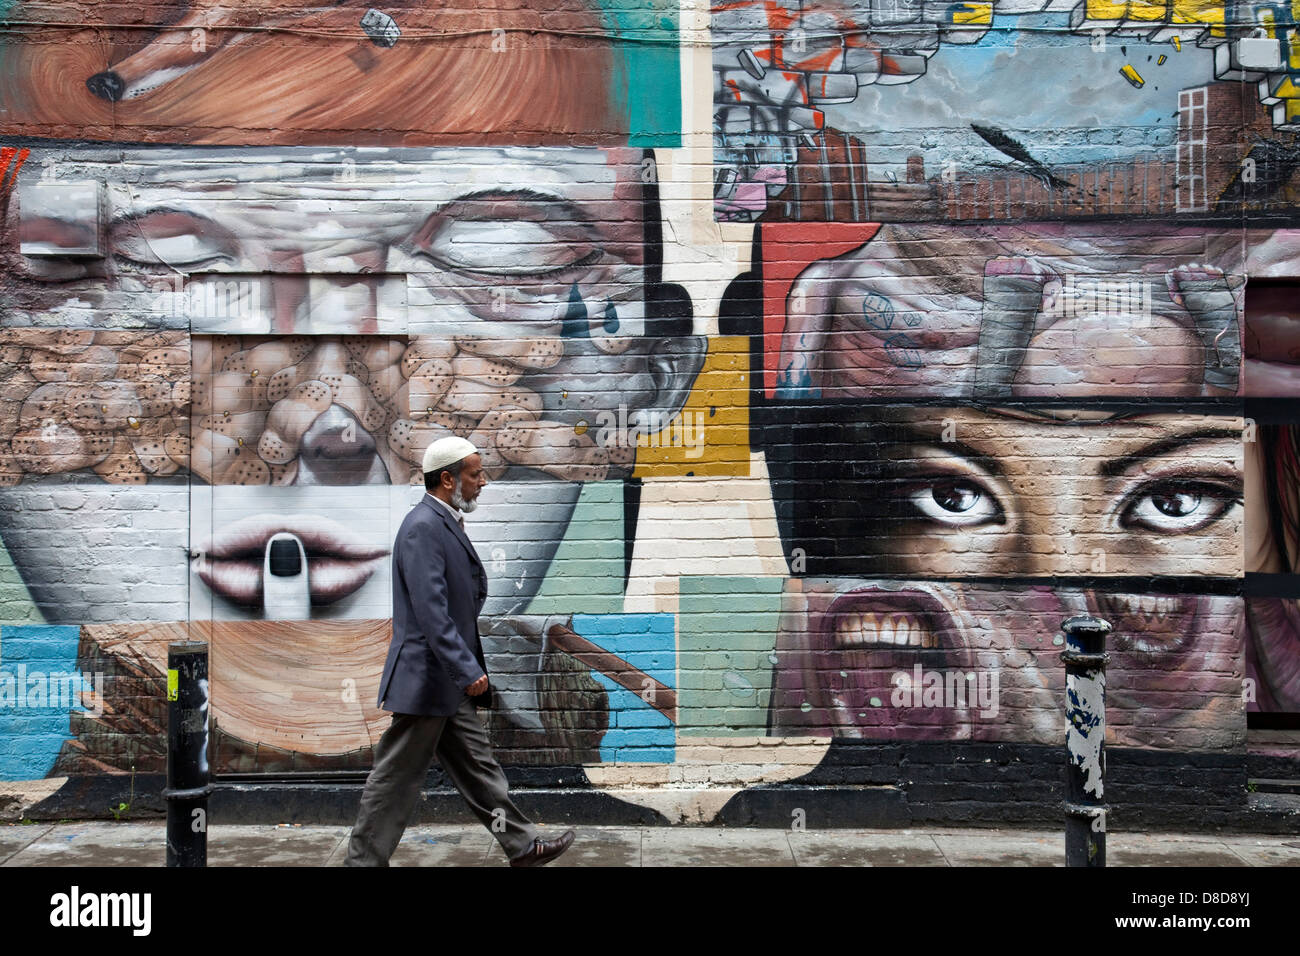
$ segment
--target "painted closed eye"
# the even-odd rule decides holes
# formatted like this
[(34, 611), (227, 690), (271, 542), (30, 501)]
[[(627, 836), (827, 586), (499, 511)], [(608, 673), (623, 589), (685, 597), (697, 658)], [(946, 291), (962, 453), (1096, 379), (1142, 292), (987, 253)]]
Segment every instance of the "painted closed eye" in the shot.
[(531, 221), (477, 219), (445, 221), (420, 249), (423, 253), (445, 268), (461, 272), (499, 276), (549, 277), (587, 266), (600, 259), (603, 250), (593, 243), (559, 235), (542, 225)]
[(193, 271), (231, 260), (234, 242), (225, 230), (203, 217), (169, 210), (157, 210), (142, 215), (130, 216), (113, 223), (110, 239), (114, 257), (120, 261), (153, 270), (159, 269)]
[(1004, 512), (994, 496), (978, 482), (960, 478), (937, 478), (912, 483), (906, 498), (920, 514), (931, 521), (954, 527), (968, 527), (986, 524), (999, 524), (1004, 522)]
[(1165, 480), (1148, 483), (1136, 490), (1121, 507), (1120, 524), (1125, 527), (1142, 527), (1156, 532), (1176, 534), (1197, 531), (1222, 518), (1233, 508), (1242, 504), (1242, 495), (1239, 489), (1211, 482), (1188, 480)]

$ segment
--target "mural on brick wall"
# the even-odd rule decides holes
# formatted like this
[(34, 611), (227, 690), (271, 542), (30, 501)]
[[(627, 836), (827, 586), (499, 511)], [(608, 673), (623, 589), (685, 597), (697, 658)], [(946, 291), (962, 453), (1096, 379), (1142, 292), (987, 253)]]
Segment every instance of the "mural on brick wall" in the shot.
[(1246, 445), (1245, 569), (1248, 583), (1246, 662), (1254, 694), (1247, 704), (1251, 712), (1261, 714), (1300, 714), (1300, 590), (1297, 586), (1297, 543), (1300, 537), (1300, 428), (1293, 405), (1296, 393), (1297, 332), (1300, 328), (1300, 285), (1292, 278), (1266, 277), (1251, 284), (1245, 305), (1245, 358), (1248, 400), (1245, 408), (1255, 429), (1254, 440)]
[[(765, 438), (779, 524), (793, 575), (784, 595), (771, 707), (772, 726), (788, 732), (881, 739), (1057, 740), (1064, 673), (1059, 657), (1061, 620), (1087, 612), (1111, 621), (1115, 744), (1209, 748), (1241, 744), (1242, 609), (1239, 588), (1243, 515), (1242, 420), (1218, 415), (1124, 415), (1102, 409), (1022, 406), (1003, 409), (933, 406), (809, 406), (768, 408)], [(1195, 672), (1198, 691), (1189, 693), (1187, 680)]]
[[(1061, 701), (1065, 685), (1060, 622), (1075, 614), (1093, 614), (1113, 623), (1116, 637), (1108, 642), (1108, 723), (1115, 745), (1198, 750), (1240, 747), (1245, 741), (1240, 718), (1240, 598), (1232, 594), (1143, 593), (1047, 586), (1013, 587), (961, 582), (870, 580), (813, 577), (791, 581), (785, 594), (771, 710), (773, 732), (884, 740), (964, 740), (1059, 744)], [(1198, 692), (1188, 693), (1193, 678), (1199, 683)]]
[[(1063, 737), (1060, 621), (1084, 612), (1112, 621), (1109, 741), (1127, 749), (1244, 755), (1247, 723), (1300, 714), (1296, 306), (1300, 267), (1292, 14), (1276, 6), (1078, 2), (747, 2), (714, 4), (708, 30), (679, 43), (677, 4), (586, 3), (554, 10), (317, 6), (286, 0), (261, 6), (167, 3), (165, 24), (109, 23), (110, 9), (69, 33), (57, 4), (2, 4), (21, 27), (0, 42), (0, 261), (0, 731), (0, 778), (162, 771), (167, 642), (200, 638), (211, 646), (213, 767), (223, 774), (365, 769), (388, 718), (373, 705), (390, 635), (392, 535), (423, 492), (418, 464), (431, 440), (460, 434), (481, 449), (490, 483), (467, 523), (491, 581), (481, 627), (499, 707), (484, 716), (502, 762), (583, 768), (565, 777), (707, 822), (730, 793), (815, 771), (835, 741), (1059, 747)], [(683, 129), (679, 79), (711, 80), (712, 118)]]
[[(599, 760), (610, 725), (606, 697), (647, 672), (576, 631), (572, 614), (528, 615), (586, 483), (621, 484), (632, 475), (638, 444), (703, 453), (705, 421), (681, 414), (705, 362), (706, 339), (694, 335), (690, 298), (660, 278), (653, 158), (639, 151), (549, 150), (258, 151), (154, 149), (39, 153), (20, 178), (4, 322), (6, 479), (1, 532), (34, 602), (51, 622), (212, 620), (214, 708), (228, 765), (241, 765), (238, 740), (266, 752), (286, 750), (281, 719), (251, 675), (274, 682), (294, 657), (320, 692), (292, 695), (313, 740), (301, 749), (337, 763), (366, 758), (387, 637), (374, 621), (389, 617), (391, 534), (423, 490), (418, 464), (428, 443), (452, 433), (480, 447), (490, 482), (472, 532), (491, 575), (483, 638), (503, 711), (498, 732), (503, 745)], [(135, 565), (139, 512), (148, 512), (166, 569)], [(348, 663), (355, 687), (340, 695), (338, 648), (360, 642), (373, 653)], [(93, 590), (85, 579), (115, 556), (122, 562)], [(654, 715), (672, 725), (670, 677)], [(342, 708), (351, 731), (330, 730), (329, 711)], [(307, 619), (337, 622), (331, 629), (287, 624)], [(57, 154), (58, 177), (40, 173), (48, 156)], [(479, 185), (484, 168), (507, 188)], [(606, 689), (591, 672), (622, 679)], [(612, 532), (623, 538), (621, 501)], [(133, 640), (148, 646), (147, 626)]]
[(1094, 409), (895, 407), (870, 407), (819, 422), (805, 410), (766, 429), (773, 492), (789, 555), (798, 548), (808, 574), (885, 574), (909, 577), (994, 577), (1074, 575), (1240, 577), (1242, 561), (1243, 496), (1241, 418), (1200, 414), (1118, 416)]
[(166, 0), (138, 10), (60, 2), (20, 2), (0, 12), (19, 25), (0, 57), (0, 108), (10, 134), (152, 142), (412, 145), (447, 144), (606, 145), (675, 145), (680, 139), (676, 3), (658, 0), (632, 5), (598, 0), (567, 5), (563, 12), (494, 1), (466, 7), (421, 0), (397, 0), (381, 7), (293, 0), (233, 4), (211, 0)]
[(1245, 361), (1247, 369), (1247, 395), (1278, 398), (1293, 397), (1300, 393), (1300, 323), (1300, 285), (1293, 281), (1271, 281), (1265, 278), (1252, 283), (1245, 314)]
[(1298, 89), (1295, 18), (1290, 7), (1249, 3), (1195, 4), (1053, 0), (929, 3), (912, 0), (742, 2), (713, 5), (714, 67), (715, 213), (721, 220), (905, 221), (1184, 215), (1296, 207)]
[[(1139, 746), (1231, 746), (1244, 740), (1240, 695), (1253, 710), (1294, 711), (1292, 599), (1239, 598), (1242, 572), (1293, 570), (1295, 472), (1290, 466), (1291, 428), (1241, 419), (1242, 368), (1282, 367), (1262, 380), (1284, 382), (1291, 285), (1278, 277), (1246, 299), (1243, 276), (1282, 277), (1295, 269), (1296, 233), (1046, 223), (988, 227), (827, 225), (761, 227), (758, 282), (748, 286), (764, 344), (763, 404), (755, 410), (791, 579), (784, 597), (769, 716), (772, 730), (867, 739), (1033, 740), (1036, 725), (1052, 740), (1061, 675), (1054, 627), (1071, 613), (1096, 613), (1116, 625), (1117, 664), (1134, 672), (1115, 676), (1159, 722), (1116, 725), (1113, 742)], [(1169, 397), (1198, 399), (1196, 406), (1169, 405)], [(1185, 693), (1191, 673), (1198, 674), (1198, 694)]]
[[(810, 236), (796, 227), (764, 227), (765, 330), (781, 339), (767, 354), (768, 382), (777, 398), (834, 400), (933, 397), (985, 400), (1115, 396), (1142, 397), (1230, 397), (1241, 391), (1244, 271), (1266, 265), (1258, 255), (1244, 256), (1239, 230), (1033, 224), (993, 226), (977, 231), (948, 226), (883, 226), (862, 243), (862, 228), (842, 227), (826, 235)], [(1275, 254), (1290, 255), (1295, 249), (1293, 236)]]

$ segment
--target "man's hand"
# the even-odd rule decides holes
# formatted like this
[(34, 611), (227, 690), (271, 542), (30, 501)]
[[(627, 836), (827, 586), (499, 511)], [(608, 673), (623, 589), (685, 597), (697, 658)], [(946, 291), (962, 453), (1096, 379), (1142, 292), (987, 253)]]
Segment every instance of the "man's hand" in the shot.
[(486, 692), (489, 686), (489, 681), (486, 674), (467, 687), (465, 692), (467, 696), (472, 697), (478, 696)]

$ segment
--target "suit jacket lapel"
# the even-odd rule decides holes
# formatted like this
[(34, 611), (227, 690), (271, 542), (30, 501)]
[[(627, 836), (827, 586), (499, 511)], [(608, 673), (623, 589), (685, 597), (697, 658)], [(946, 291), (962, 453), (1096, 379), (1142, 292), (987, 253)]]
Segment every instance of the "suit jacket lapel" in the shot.
[(468, 538), (466, 533), (447, 508), (429, 501), (427, 497), (420, 500), (439, 514), (453, 534), (465, 548), (473, 563), (481, 569), (481, 561), (476, 550)]

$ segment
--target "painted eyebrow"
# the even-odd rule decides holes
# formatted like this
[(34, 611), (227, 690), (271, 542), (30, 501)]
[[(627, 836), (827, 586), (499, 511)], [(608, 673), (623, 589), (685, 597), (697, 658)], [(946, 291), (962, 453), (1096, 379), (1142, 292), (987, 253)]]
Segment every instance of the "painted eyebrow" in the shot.
[(142, 220), (157, 215), (174, 215), (188, 219), (208, 223), (214, 222), (207, 217), (188, 210), (168, 206), (151, 208), (141, 211), (131, 211), (113, 219), (109, 226), (113, 230), (126, 225), (137, 224)]
[(1168, 437), (1154, 441), (1130, 453), (1105, 462), (1099, 468), (1099, 473), (1105, 477), (1115, 477), (1142, 461), (1159, 456), (1180, 448), (1203, 441), (1217, 439), (1231, 439), (1239, 441), (1241, 437), (1240, 430), (1217, 428), (1206, 428)]
[(902, 436), (897, 440), (891, 440), (886, 443), (897, 445), (909, 444), (933, 449), (974, 462), (991, 475), (1003, 479), (1007, 478), (1005, 471), (997, 459), (985, 454), (966, 444), (956, 440), (949, 442), (939, 442), (929, 435), (904, 427)]
[(446, 210), (459, 204), (480, 201), (492, 201), (506, 203), (529, 203), (563, 212), (566, 221), (584, 223), (588, 221), (581, 207), (565, 198), (527, 188), (510, 190), (486, 189), (455, 196), (433, 213), (431, 217), (440, 215)]

